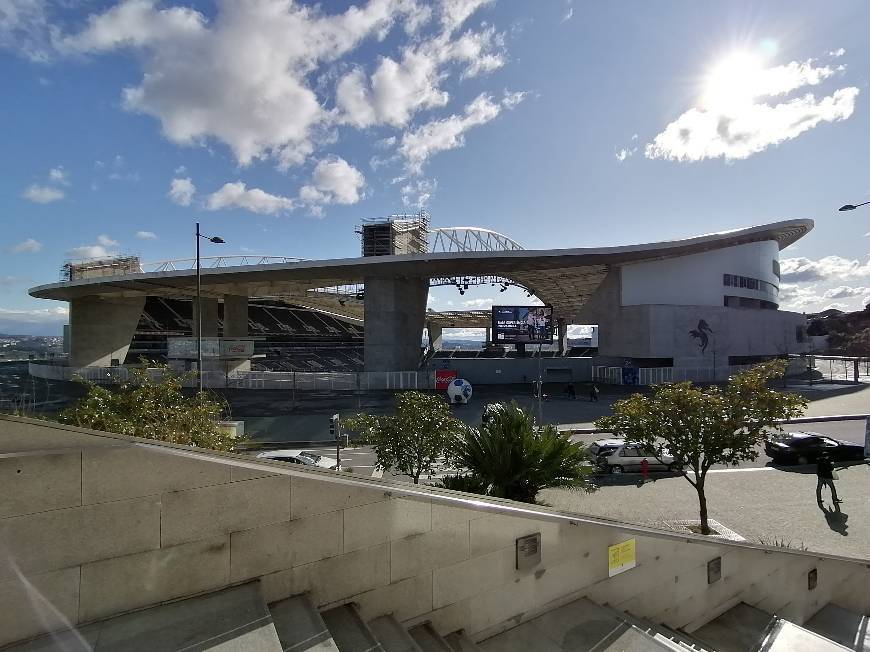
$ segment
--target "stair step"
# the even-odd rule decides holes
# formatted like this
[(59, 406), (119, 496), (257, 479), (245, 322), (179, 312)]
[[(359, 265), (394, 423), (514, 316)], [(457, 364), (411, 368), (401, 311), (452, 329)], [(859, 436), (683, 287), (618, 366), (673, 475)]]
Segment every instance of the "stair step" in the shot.
[(830, 639), (783, 619), (778, 620), (768, 633), (758, 649), (768, 652), (796, 652), (800, 651), (825, 652), (848, 652), (851, 648), (843, 646)]
[(360, 616), (354, 604), (345, 604), (320, 613), (332, 637), (340, 652), (384, 652), (375, 636)]
[(430, 623), (426, 622), (411, 628), (409, 632), (412, 637), (419, 647), (424, 652), (454, 652), (449, 644), (434, 629)]
[(274, 622), (278, 637), (285, 652), (338, 652), (338, 648), (320, 614), (306, 595), (298, 595), (270, 604), (269, 608)]
[(375, 636), (385, 652), (422, 652), (421, 649), (406, 629), (391, 615), (386, 615), (374, 619), (368, 622), (368, 626)]
[(818, 612), (804, 624), (805, 628), (851, 649), (861, 652), (870, 652), (870, 635), (867, 616), (856, 613), (834, 604), (828, 604)]
[(723, 652), (743, 652), (756, 648), (762, 641), (776, 618), (768, 613), (744, 603), (740, 603), (693, 632), (693, 636), (698, 639), (709, 648)]
[(254, 652), (280, 652), (282, 647), (257, 581), (203, 595), (145, 609), (95, 623), (82, 628), (81, 639), (72, 631), (47, 636), (5, 649), (20, 652), (35, 652), (65, 650), (92, 650), (96, 652), (152, 652), (156, 650), (242, 650)]
[(480, 652), (481, 649), (461, 630), (451, 633), (444, 637), (445, 640), (454, 652)]

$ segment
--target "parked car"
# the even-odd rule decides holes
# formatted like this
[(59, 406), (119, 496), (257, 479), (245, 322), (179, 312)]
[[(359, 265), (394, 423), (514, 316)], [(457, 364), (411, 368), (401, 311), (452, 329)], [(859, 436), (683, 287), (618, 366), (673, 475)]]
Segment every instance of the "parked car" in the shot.
[(775, 464), (803, 464), (816, 463), (823, 450), (834, 461), (864, 460), (864, 445), (838, 440), (823, 434), (811, 432), (797, 432), (789, 434), (788, 438), (781, 440), (768, 440), (765, 444), (765, 451)]
[(593, 462), (597, 462), (600, 457), (608, 455), (621, 446), (625, 444), (625, 439), (601, 439), (593, 442), (587, 447), (587, 454)]
[(608, 473), (639, 472), (643, 459), (647, 460), (650, 470), (669, 471), (677, 468), (674, 458), (665, 452), (657, 459), (653, 451), (643, 448), (640, 444), (626, 443), (614, 449), (609, 453), (598, 457), (600, 468)]
[(336, 459), (323, 456), (316, 452), (310, 451), (285, 449), (264, 452), (257, 455), (257, 459), (265, 459), (305, 465), (316, 466), (333, 470), (341, 470)]

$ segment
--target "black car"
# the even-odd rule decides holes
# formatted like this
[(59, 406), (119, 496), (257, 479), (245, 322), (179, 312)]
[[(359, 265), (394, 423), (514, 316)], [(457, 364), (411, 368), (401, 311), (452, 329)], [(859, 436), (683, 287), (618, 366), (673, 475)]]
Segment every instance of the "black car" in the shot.
[(765, 444), (765, 452), (776, 464), (802, 464), (815, 463), (822, 452), (826, 452), (832, 461), (864, 460), (864, 445), (838, 440), (822, 434), (809, 432), (790, 433), (789, 438), (783, 440), (773, 441), (768, 440)]

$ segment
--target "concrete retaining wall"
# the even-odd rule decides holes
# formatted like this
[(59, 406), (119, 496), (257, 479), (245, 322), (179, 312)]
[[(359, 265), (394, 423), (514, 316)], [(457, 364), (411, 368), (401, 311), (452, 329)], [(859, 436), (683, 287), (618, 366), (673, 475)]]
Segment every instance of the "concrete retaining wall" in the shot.
[[(260, 577), (268, 601), (307, 591), (319, 608), (356, 600), (365, 619), (391, 612), (407, 625), (430, 618), (441, 633), (462, 627), (478, 640), (582, 595), (675, 627), (696, 628), (741, 600), (801, 624), (829, 601), (859, 611), (870, 611), (870, 570), (862, 563), (799, 552), (721, 543), (494, 500), (471, 509), (461, 494), (323, 472), (298, 470), (279, 463), (261, 464), (240, 456), (212, 454), (31, 420), (0, 416), (0, 645), (72, 623), (82, 623)], [(608, 579), (608, 546), (636, 538), (638, 567)], [(516, 537), (538, 532), (542, 535), (542, 563), (528, 570), (516, 571)], [(707, 561), (722, 557), (722, 580), (707, 585)], [(808, 591), (807, 571), (818, 568), (818, 587)], [(513, 510), (534, 510), (534, 516)]]

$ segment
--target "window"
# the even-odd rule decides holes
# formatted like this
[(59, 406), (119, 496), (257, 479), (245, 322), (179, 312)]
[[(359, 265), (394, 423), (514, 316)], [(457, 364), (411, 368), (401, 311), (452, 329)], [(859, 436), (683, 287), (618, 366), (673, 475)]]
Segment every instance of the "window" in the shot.
[(639, 457), (639, 449), (635, 446), (624, 446), (620, 452), (620, 457)]
[(781, 274), (780, 265), (778, 260), (772, 260), (772, 267), (773, 273), (777, 278), (781, 280)]
[(730, 274), (724, 274), (723, 280), (723, 284), (726, 286), (731, 286), (732, 284), (732, 275)]

